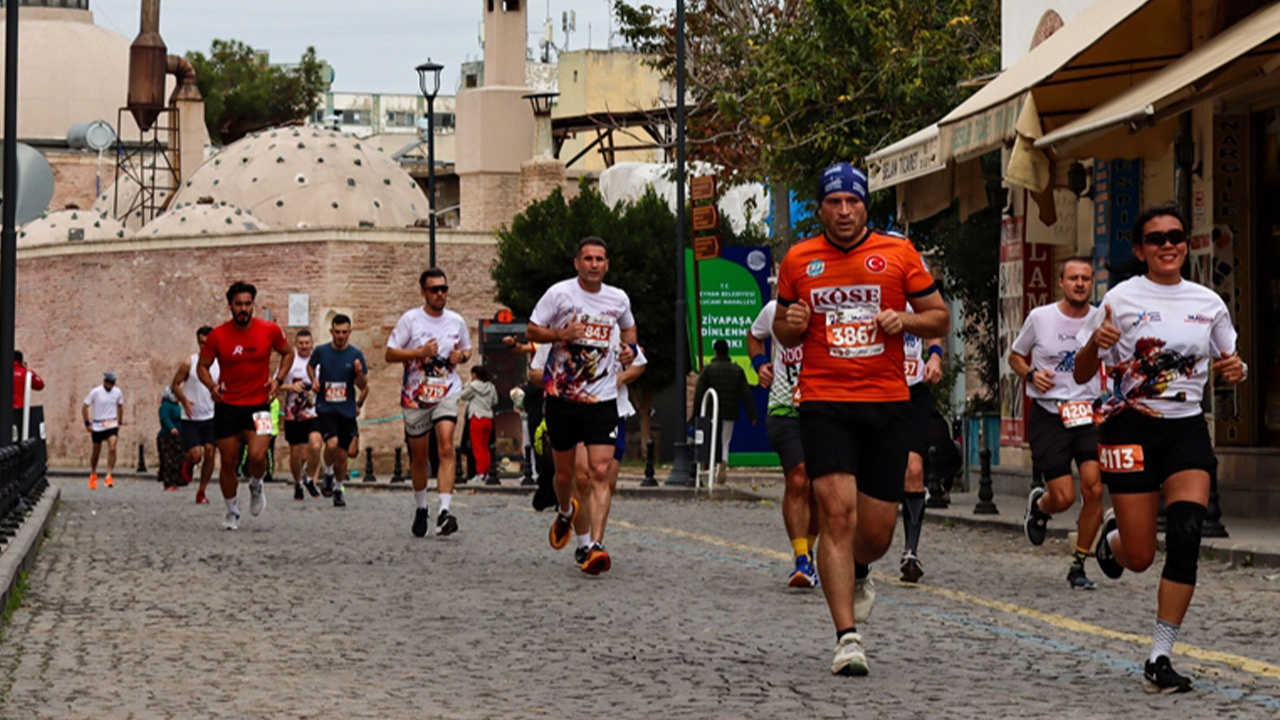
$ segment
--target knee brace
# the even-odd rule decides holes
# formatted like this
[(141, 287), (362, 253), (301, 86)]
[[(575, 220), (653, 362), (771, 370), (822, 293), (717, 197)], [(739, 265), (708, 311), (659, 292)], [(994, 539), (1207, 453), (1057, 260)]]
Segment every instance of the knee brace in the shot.
[(1203, 506), (1192, 502), (1180, 501), (1168, 505), (1166, 512), (1166, 559), (1162, 573), (1162, 578), (1185, 585), (1194, 585), (1196, 581), (1198, 560), (1201, 541), (1202, 525), (1208, 510)]

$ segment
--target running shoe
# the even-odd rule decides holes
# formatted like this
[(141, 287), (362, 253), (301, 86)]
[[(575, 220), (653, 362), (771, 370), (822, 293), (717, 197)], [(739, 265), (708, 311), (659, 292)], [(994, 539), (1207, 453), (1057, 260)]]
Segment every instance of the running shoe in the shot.
[(794, 588), (802, 588), (806, 589), (815, 587), (818, 581), (816, 570), (809, 555), (806, 554), (795, 557), (794, 565), (794, 569), (788, 580), (788, 586)]
[(238, 530), (240, 517), (238, 513), (228, 511), (225, 516), (224, 521), (224, 528), (228, 530)]
[(1116, 559), (1107, 540), (1108, 534), (1117, 527), (1114, 510), (1109, 508), (1104, 514), (1103, 525), (1098, 541), (1095, 547), (1095, 557), (1099, 566), (1107, 577), (1111, 579), (1118, 579), (1124, 573), (1124, 568)]
[(104, 482), (106, 487), (110, 488), (114, 487), (114, 484), (112, 474), (108, 473), (105, 477)]
[(1078, 590), (1092, 590), (1096, 589), (1096, 583), (1087, 577), (1084, 568), (1072, 565), (1068, 571), (1067, 580), (1071, 589)]
[(90, 490), (96, 490), (98, 486), (98, 476), (95, 474), (90, 474), (88, 482), (88, 486)]
[(874, 606), (876, 594), (874, 581), (869, 577), (854, 580), (854, 605), (855, 623), (863, 623), (868, 620)]
[(557, 506), (558, 501), (552, 486), (549, 484), (545, 486), (540, 485), (535, 491), (532, 498), (532, 505), (535, 511), (541, 512), (546, 509), (553, 508)]
[(412, 533), (417, 537), (424, 537), (427, 533), (431, 519), (430, 508), (417, 508), (415, 511), (415, 518), (412, 525)]
[(181, 468), (182, 484), (185, 485), (193, 481), (193, 474), (194, 466), (188, 461), (183, 461)]
[(209, 504), (210, 501), (205, 492), (198, 489), (195, 500), (196, 504)]
[(458, 531), (458, 523), (456, 517), (451, 514), (448, 510), (441, 510), (437, 517), (436, 528), (436, 534), (439, 536), (448, 536)]
[(842, 636), (837, 645), (832, 665), (832, 673), (836, 675), (857, 676), (866, 676), (869, 671), (865, 650), (859, 633), (853, 632)]
[(1031, 491), (1028, 497), (1027, 507), (1023, 522), (1025, 533), (1029, 541), (1034, 545), (1039, 546), (1044, 543), (1047, 533), (1047, 526), (1050, 516), (1039, 509), (1038, 502), (1045, 493), (1045, 488), (1035, 487)]
[(301, 483), (295, 483), (294, 497), (295, 501), (303, 501), (305, 497), (304, 494), (303, 487)]
[(304, 480), (303, 484), (309, 495), (313, 498), (319, 497), (321, 493), (312, 479), (309, 478)]
[(901, 557), (900, 562), (901, 581), (909, 583), (917, 583), (924, 573), (922, 562), (914, 552), (906, 550)]
[(333, 494), (333, 507), (346, 507), (345, 496), (345, 488), (336, 488)]
[(589, 553), (590, 547), (589, 545), (579, 545), (574, 552), (574, 564), (580, 567), (586, 562)]
[(256, 483), (250, 482), (249, 487), (251, 496), (250, 507), (251, 514), (256, 517), (262, 512), (266, 504), (263, 484), (260, 482)]
[(322, 475), (321, 490), (324, 497), (329, 497), (333, 494), (335, 482), (335, 477), (333, 473), (326, 473)]
[(1176, 672), (1172, 667), (1168, 656), (1161, 655), (1153, 662), (1149, 661), (1145, 663), (1143, 683), (1144, 691), (1150, 694), (1169, 694), (1187, 692), (1192, 691), (1192, 684), (1190, 679)]
[(588, 550), (586, 560), (582, 563), (580, 567), (583, 572), (590, 575), (597, 575), (601, 573), (609, 571), (611, 567), (611, 558), (600, 543), (593, 543)]
[(557, 550), (564, 549), (572, 537), (573, 531), (572, 522), (578, 510), (578, 503), (576, 499), (572, 499), (568, 516), (558, 511), (549, 532), (549, 541), (552, 548)]

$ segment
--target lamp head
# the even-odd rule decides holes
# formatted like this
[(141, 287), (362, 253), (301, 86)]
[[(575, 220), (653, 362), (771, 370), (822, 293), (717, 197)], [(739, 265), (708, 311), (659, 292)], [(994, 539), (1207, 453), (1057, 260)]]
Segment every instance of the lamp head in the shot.
[(420, 88), (423, 96), (429, 99), (433, 98), (438, 94), (440, 86), (440, 76), (443, 65), (428, 60), (428, 61), (419, 65), (415, 68), (419, 76)]

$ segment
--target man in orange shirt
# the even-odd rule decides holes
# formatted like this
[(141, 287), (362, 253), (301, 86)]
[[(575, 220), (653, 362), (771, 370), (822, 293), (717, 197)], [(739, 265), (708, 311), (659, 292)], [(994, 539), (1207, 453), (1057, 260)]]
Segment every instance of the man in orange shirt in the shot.
[(903, 333), (924, 337), (943, 337), (949, 328), (949, 311), (914, 246), (905, 238), (867, 228), (867, 176), (848, 163), (837, 163), (824, 170), (819, 185), (819, 215), (825, 233), (794, 245), (781, 263), (778, 284), (778, 308), (773, 333), (787, 347), (803, 346), (804, 359), (799, 378), (800, 430), (806, 465), (818, 505), (821, 542), (817, 563), (822, 585), (837, 632), (837, 645), (832, 667), (833, 674), (866, 675), (869, 669), (856, 622), (868, 617), (875, 594), (866, 568), (886, 552), (892, 541), (908, 454), (908, 391), (904, 370)]

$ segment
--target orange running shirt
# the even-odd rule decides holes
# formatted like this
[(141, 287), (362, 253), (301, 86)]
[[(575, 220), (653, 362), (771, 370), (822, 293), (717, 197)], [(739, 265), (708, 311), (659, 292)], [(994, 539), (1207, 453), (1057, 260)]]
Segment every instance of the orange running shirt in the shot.
[(873, 318), (883, 309), (905, 311), (908, 299), (926, 296), (937, 290), (917, 251), (908, 239), (871, 230), (863, 241), (850, 250), (842, 250), (820, 235), (793, 246), (782, 261), (778, 277), (778, 304), (785, 307), (803, 299), (813, 311), (802, 344), (805, 361), (800, 371), (799, 401), (869, 402), (909, 400), (904, 370), (903, 334), (887, 336)]

